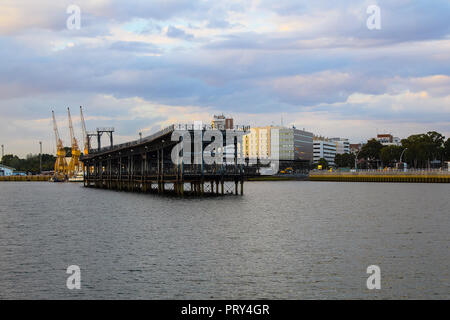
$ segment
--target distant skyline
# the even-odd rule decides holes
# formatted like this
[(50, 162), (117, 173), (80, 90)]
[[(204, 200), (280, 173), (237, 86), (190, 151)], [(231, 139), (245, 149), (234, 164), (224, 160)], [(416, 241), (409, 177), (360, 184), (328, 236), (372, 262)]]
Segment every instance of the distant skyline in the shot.
[[(381, 0), (325, 1), (291, 0), (217, 1), (167, 0), (30, 1), (4, 0), (0, 3), (0, 143), (5, 146), (5, 154), (39, 153), (39, 141), (43, 141), (43, 153), (54, 153), (55, 147), (50, 111), (54, 109), (65, 146), (70, 144), (66, 109), (70, 106), (78, 141), (82, 139), (79, 118), (79, 106), (83, 105), (88, 131), (102, 126), (116, 127), (115, 143), (137, 138), (140, 131), (145, 136), (172, 123), (199, 120), (210, 122), (213, 115), (222, 113), (235, 119), (235, 123), (256, 126), (285, 124), (310, 131), (317, 135), (349, 138), (352, 143), (357, 143), (385, 132), (401, 137), (434, 130), (450, 137), (450, 0)], [(369, 15), (366, 11), (370, 5), (379, 5), (381, 12), (381, 30), (369, 30), (366, 24)], [(67, 8), (73, 4), (81, 8), (80, 29), (69, 29)]]

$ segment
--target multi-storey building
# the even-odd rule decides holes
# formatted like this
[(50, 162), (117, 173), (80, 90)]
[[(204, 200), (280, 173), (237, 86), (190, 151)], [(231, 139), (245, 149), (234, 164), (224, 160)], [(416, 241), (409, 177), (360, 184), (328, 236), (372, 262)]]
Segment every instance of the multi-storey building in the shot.
[(323, 158), (327, 161), (330, 166), (332, 166), (336, 163), (334, 161), (336, 154), (336, 143), (331, 141), (328, 139), (315, 137), (313, 149), (314, 151), (314, 157), (313, 159), (314, 163), (320, 162), (318, 161), (322, 158)]
[(313, 134), (303, 130), (299, 130), (295, 128), (289, 128), (278, 126), (268, 126), (264, 127), (257, 127), (251, 128), (249, 133), (244, 136), (244, 153), (245, 157), (250, 158), (268, 159), (286, 161), (292, 161), (297, 160), (311, 162), (313, 158)]
[(250, 129), (250, 132), (243, 137), (244, 155), (246, 158), (250, 158), (269, 159), (271, 154), (271, 126), (265, 127), (255, 127)]
[(336, 145), (336, 154), (341, 154), (350, 153), (350, 144), (348, 139), (342, 138), (330, 138), (329, 140), (330, 142), (334, 142)]
[(376, 140), (380, 142), (381, 144), (385, 146), (394, 145), (398, 146), (402, 144), (401, 143), (400, 138), (394, 136), (390, 134), (377, 134)]
[(294, 136), (294, 160), (300, 160), (309, 161), (311, 164), (313, 160), (313, 137), (314, 137), (313, 133), (307, 131), (294, 128), (293, 132)]

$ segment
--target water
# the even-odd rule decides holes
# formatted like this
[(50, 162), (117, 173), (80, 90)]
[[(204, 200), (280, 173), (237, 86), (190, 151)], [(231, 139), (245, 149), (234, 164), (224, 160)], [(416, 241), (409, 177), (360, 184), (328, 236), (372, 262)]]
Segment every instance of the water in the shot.
[[(185, 199), (83, 188), (78, 184), (8, 182), (0, 184), (0, 298), (59, 299), (86, 298), (163, 299), (296, 299), (371, 298), (450, 299), (449, 243), (450, 217), (449, 184), (427, 184), (294, 182), (249, 182), (245, 184), (245, 195), (219, 198)], [(366, 285), (366, 267), (374, 264), (381, 267), (381, 290), (367, 290)], [(81, 269), (81, 291), (66, 289), (66, 267), (77, 264)]]

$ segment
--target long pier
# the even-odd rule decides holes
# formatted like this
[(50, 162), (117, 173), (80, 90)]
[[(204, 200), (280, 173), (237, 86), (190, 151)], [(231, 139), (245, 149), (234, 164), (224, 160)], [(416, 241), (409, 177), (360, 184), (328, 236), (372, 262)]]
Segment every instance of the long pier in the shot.
[[(223, 195), (227, 194), (244, 195), (244, 176), (249, 172), (242, 162), (238, 151), (240, 147), (237, 136), (233, 138), (231, 146), (226, 139), (227, 135), (232, 135), (244, 134), (249, 127), (236, 127), (231, 130), (216, 130), (223, 136), (222, 161), (208, 165), (204, 158), (205, 148), (211, 141), (203, 141), (203, 136), (206, 130), (210, 130), (213, 128), (204, 125), (199, 129), (192, 125), (172, 125), (148, 137), (122, 144), (102, 148), (98, 150), (90, 150), (88, 154), (81, 157), (84, 167), (84, 186), (98, 188), (149, 193), (185, 195)], [(172, 135), (175, 131), (181, 131), (190, 138), (193, 153), (182, 150), (183, 155), (177, 162), (173, 161), (174, 148), (181, 141), (172, 141)], [(202, 137), (200, 151), (194, 144), (197, 137)], [(200, 163), (194, 163), (195, 156), (201, 159)], [(232, 155), (230, 152), (225, 150), (232, 150)], [(186, 162), (186, 156), (190, 161)], [(183, 141), (187, 136), (183, 136)]]

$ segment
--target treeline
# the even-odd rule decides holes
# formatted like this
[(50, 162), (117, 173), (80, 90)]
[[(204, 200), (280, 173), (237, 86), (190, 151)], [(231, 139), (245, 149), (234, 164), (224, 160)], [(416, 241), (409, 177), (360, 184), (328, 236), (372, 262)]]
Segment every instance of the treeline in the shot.
[[(40, 173), (40, 166), (39, 155), (29, 154), (24, 160), (15, 155), (9, 154), (2, 158), (1, 164), (14, 168), (18, 171), (26, 172), (27, 173), (36, 174)], [(48, 154), (42, 154), (42, 171), (50, 171), (54, 170), (54, 165), (56, 160), (55, 156)]]
[[(365, 168), (394, 167), (400, 162), (406, 162), (410, 168), (424, 168), (441, 167), (445, 161), (450, 161), (450, 138), (446, 139), (441, 133), (431, 131), (425, 134), (420, 134), (412, 135), (405, 139), (402, 139), (400, 146), (393, 145), (389, 146), (383, 146), (380, 142), (375, 139), (369, 140), (366, 144), (362, 146), (361, 150), (358, 154), (358, 168)], [(352, 154), (337, 154), (335, 160), (336, 167), (349, 167), (354, 168), (356, 155)]]

